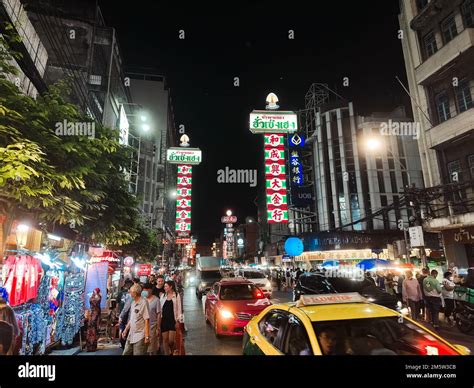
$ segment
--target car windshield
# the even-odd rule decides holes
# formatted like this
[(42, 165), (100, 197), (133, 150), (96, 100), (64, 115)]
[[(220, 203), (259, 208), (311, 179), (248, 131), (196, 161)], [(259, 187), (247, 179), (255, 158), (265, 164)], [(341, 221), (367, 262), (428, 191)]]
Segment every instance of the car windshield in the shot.
[(220, 271), (202, 271), (201, 274), (201, 279), (204, 280), (216, 280), (221, 279), (222, 275), (221, 277)]
[(418, 326), (407, 320), (400, 317), (384, 317), (378, 318), (335, 321), (327, 322), (314, 322), (313, 326), (323, 355), (453, 355), (457, 354), (454, 350)]
[(265, 275), (263, 273), (256, 271), (244, 271), (244, 277), (248, 279), (260, 279), (265, 278)]
[(314, 275), (310, 276), (304, 276), (300, 278), (301, 284), (304, 287), (308, 289), (312, 292), (319, 293), (334, 293), (336, 292), (332, 285), (327, 281), (325, 277), (318, 275)]
[(258, 288), (252, 284), (238, 284), (234, 285), (226, 285), (221, 287), (220, 294), (220, 300), (247, 300), (256, 299), (256, 293), (258, 290)]

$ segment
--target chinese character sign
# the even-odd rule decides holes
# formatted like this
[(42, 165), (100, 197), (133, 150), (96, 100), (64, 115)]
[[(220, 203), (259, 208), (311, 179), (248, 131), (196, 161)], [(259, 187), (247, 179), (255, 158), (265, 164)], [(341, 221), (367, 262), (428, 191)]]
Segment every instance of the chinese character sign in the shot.
[(267, 219), (269, 223), (288, 223), (288, 211), (286, 177), (285, 155), (284, 144), (284, 135), (280, 134), (264, 134), (265, 154), (266, 193), (267, 203)]
[(290, 185), (293, 186), (301, 186), (303, 183), (303, 177), (302, 166), (298, 151), (290, 151)]
[(176, 231), (182, 233), (183, 235), (191, 233), (191, 207), (192, 165), (178, 165), (177, 184), (176, 216)]

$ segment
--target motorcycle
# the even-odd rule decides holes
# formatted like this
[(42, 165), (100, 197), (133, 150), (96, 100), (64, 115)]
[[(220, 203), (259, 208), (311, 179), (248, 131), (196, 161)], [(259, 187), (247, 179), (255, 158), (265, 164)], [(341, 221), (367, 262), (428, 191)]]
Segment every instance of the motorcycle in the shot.
[(470, 303), (456, 301), (455, 317), (456, 325), (462, 333), (467, 334), (474, 329), (474, 305)]

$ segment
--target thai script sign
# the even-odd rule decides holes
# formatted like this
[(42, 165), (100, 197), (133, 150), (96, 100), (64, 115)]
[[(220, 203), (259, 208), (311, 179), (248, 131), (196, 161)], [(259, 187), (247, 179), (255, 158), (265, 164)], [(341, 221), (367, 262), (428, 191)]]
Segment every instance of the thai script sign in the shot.
[(253, 133), (283, 133), (294, 132), (298, 130), (297, 115), (291, 111), (272, 111), (274, 112), (254, 110), (250, 114), (250, 131)]
[(185, 149), (181, 148), (171, 148), (167, 150), (167, 159), (168, 163), (177, 164), (189, 164), (194, 165), (202, 163), (202, 153), (200, 149), (190, 148)]

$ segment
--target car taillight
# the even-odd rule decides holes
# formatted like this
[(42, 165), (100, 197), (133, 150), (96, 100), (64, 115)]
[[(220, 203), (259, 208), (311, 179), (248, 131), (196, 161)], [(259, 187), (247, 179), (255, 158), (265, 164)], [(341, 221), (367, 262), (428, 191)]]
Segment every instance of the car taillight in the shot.
[(459, 354), (448, 346), (441, 343), (425, 342), (420, 344), (423, 351), (424, 355), (437, 355), (435, 356), (441, 355), (439, 356), (448, 355), (457, 355)]
[(259, 290), (257, 291), (256, 292), (256, 298), (258, 299), (262, 299), (264, 298), (264, 294)]

